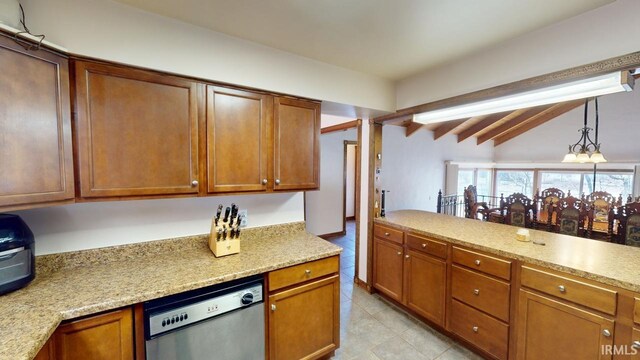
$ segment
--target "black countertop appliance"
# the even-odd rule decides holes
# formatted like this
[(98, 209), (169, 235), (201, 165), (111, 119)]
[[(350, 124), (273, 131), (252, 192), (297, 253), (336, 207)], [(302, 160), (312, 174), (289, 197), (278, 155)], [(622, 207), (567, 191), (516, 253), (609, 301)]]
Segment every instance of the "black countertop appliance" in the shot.
[(0, 214), (0, 295), (19, 289), (25, 286), (35, 278), (35, 246), (33, 233), (19, 216), (6, 214)]

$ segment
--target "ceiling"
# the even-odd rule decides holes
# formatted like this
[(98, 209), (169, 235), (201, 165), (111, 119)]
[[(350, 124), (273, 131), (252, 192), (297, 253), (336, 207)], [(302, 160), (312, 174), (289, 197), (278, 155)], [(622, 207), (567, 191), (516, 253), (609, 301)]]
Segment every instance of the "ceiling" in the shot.
[[(530, 130), (546, 123), (565, 113), (584, 105), (584, 99), (570, 101), (492, 114), (481, 116), (424, 125), (412, 121), (412, 115), (403, 115), (384, 123), (406, 127), (406, 137), (410, 136), (420, 129), (425, 128), (432, 131), (434, 140), (437, 140), (448, 134), (455, 134), (459, 143), (468, 139), (475, 138), (478, 145), (493, 139), (494, 148), (519, 136)], [(640, 71), (636, 70), (634, 77), (636, 80), (640, 79)]]
[(393, 80), (398, 80), (510, 39), (612, 2), (613, 0), (401, 0), (204, 0), (115, 0), (141, 9), (313, 59)]

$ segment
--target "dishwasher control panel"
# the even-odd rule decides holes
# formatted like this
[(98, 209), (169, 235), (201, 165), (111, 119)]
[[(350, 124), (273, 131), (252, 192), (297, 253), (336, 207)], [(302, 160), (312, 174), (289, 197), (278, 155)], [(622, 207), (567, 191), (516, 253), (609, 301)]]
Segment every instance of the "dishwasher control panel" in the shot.
[(161, 312), (150, 314), (148, 321), (149, 333), (151, 337), (194, 323), (230, 312), (234, 310), (254, 304), (263, 301), (263, 289), (261, 283), (256, 285), (232, 292)]

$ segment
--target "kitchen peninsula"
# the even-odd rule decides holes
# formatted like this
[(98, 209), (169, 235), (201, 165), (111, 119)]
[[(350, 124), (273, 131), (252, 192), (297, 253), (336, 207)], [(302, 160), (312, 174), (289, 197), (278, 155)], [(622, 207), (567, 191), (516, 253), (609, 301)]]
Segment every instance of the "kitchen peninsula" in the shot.
[[(296, 311), (298, 324), (275, 324), (274, 329), (285, 327), (298, 329), (303, 318), (305, 304), (295, 303), (295, 290), (304, 286), (307, 293), (320, 299), (325, 310), (335, 315), (326, 327), (314, 331), (327, 332), (332, 344), (321, 344), (318, 353), (329, 353), (337, 347), (339, 339), (338, 328), (339, 286), (338, 263), (339, 247), (307, 233), (303, 222), (244, 230), (242, 237), (242, 250), (239, 254), (215, 258), (207, 246), (207, 235), (157, 241), (116, 247), (39, 256), (37, 260), (37, 277), (29, 286), (2, 297), (0, 309), (10, 316), (0, 319), (0, 359), (15, 360), (33, 358), (42, 347), (44, 352), (51, 349), (62, 359), (75, 354), (60, 355), (65, 350), (55, 346), (51, 348), (48, 339), (65, 337), (56, 330), (61, 322), (114, 310), (129, 314), (125, 317), (133, 324), (134, 334), (129, 333), (129, 343), (122, 339), (126, 351), (140, 351), (139, 345), (145, 343), (139, 309), (141, 302), (258, 274), (265, 274), (265, 302), (274, 307), (277, 301), (283, 302), (282, 312)], [(277, 333), (269, 332), (269, 351), (275, 351), (279, 341), (285, 341)], [(317, 342), (310, 341), (294, 350), (305, 351), (310, 346), (320, 346)], [(274, 312), (269, 318), (269, 326), (280, 320)], [(113, 338), (104, 332), (100, 336), (101, 342)]]
[[(592, 240), (531, 230), (531, 238), (542, 245), (531, 242), (520, 242), (515, 239), (517, 227), (412, 210), (388, 212), (386, 217), (375, 219), (374, 232), (373, 285), (380, 293), (434, 325), (446, 334), (457, 338), (486, 357), (499, 359), (586, 358), (611, 358), (613, 345), (637, 356), (640, 336), (640, 249)], [(576, 347), (577, 339), (590, 339)], [(426, 288), (432, 291), (417, 291)]]

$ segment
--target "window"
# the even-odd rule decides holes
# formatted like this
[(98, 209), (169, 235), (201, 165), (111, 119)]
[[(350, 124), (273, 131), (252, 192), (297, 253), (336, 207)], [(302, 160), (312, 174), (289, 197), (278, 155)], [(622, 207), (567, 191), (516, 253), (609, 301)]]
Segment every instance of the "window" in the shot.
[(493, 172), (489, 169), (477, 169), (477, 179), (476, 183), (477, 189), (477, 194), (480, 195), (490, 196), (492, 193), (492, 176)]
[(548, 188), (557, 188), (561, 190), (566, 194), (570, 191), (571, 195), (580, 198), (582, 181), (582, 174), (578, 173), (562, 172), (541, 172), (540, 186), (539, 187), (541, 191)]
[(474, 183), (474, 170), (470, 169), (460, 169), (458, 171), (457, 194), (460, 195), (464, 194), (464, 190), (467, 186), (475, 184)]
[(514, 193), (521, 193), (531, 198), (533, 197), (533, 185), (534, 171), (512, 170), (496, 170), (496, 196), (500, 196), (502, 194), (506, 197)]
[(457, 195), (462, 195), (466, 186), (473, 185), (477, 187), (477, 196), (490, 196), (492, 191), (492, 169), (458, 169)]
[[(633, 180), (633, 174), (629, 173), (598, 173), (596, 177), (596, 186), (595, 191), (604, 191), (616, 196), (622, 195), (624, 197), (632, 194)], [(583, 192), (587, 194), (593, 192), (593, 174), (584, 174), (584, 187)]]
[(540, 171), (540, 176), (539, 189), (542, 190), (553, 187), (562, 190), (566, 194), (569, 190), (572, 196), (579, 197), (583, 194), (589, 194), (595, 191), (605, 191), (617, 197), (621, 195), (625, 197), (632, 193), (633, 183), (633, 173), (629, 172), (598, 172), (596, 179), (596, 186), (594, 191), (593, 184), (593, 173), (589, 171)]

